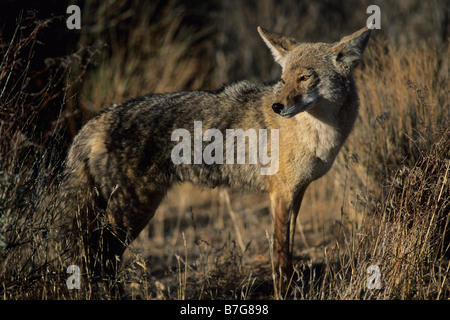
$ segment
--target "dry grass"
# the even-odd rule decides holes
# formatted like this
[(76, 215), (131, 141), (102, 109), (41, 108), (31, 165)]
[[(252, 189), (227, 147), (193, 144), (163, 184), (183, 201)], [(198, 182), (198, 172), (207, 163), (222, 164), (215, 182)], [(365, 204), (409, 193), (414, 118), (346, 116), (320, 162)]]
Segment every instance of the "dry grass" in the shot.
[[(177, 186), (167, 196), (149, 225), (125, 254), (120, 279), (132, 299), (446, 299), (450, 298), (449, 261), (449, 201), (450, 133), (448, 44), (406, 42), (401, 39), (394, 45), (376, 36), (369, 45), (362, 64), (355, 73), (361, 105), (360, 114), (354, 130), (330, 172), (310, 186), (306, 193), (299, 217), (294, 255), (296, 264), (289, 295), (282, 297), (273, 281), (272, 222), (270, 203), (266, 195), (241, 193), (221, 189), (202, 190), (190, 185)], [(255, 26), (265, 20), (266, 27), (310, 40), (323, 40), (323, 34), (312, 34), (310, 29), (300, 29), (291, 23), (293, 16), (305, 14), (337, 23), (340, 16), (322, 12), (322, 4), (296, 7), (288, 1), (283, 7), (273, 1), (251, 4), (226, 3), (203, 16), (207, 23), (212, 16), (229, 22), (220, 27), (205, 27), (189, 22), (189, 14), (181, 3), (174, 1), (165, 6), (136, 2), (116, 1), (112, 7), (94, 3), (83, 18), (88, 31), (79, 38), (77, 53), (47, 67), (58, 70), (39, 93), (31, 93), (24, 78), (39, 76), (27, 73), (27, 63), (17, 57), (28, 56), (30, 60), (38, 34), (45, 31), (47, 21), (19, 29), (15, 39), (2, 48), (3, 59), (0, 68), (0, 100), (2, 109), (0, 121), (0, 292), (3, 299), (92, 299), (117, 297), (83, 280), (82, 290), (66, 290), (66, 269), (71, 262), (61, 237), (53, 227), (57, 204), (51, 193), (58, 183), (66, 123), (73, 132), (80, 114), (88, 118), (103, 108), (144, 93), (217, 87), (222, 83), (244, 77), (269, 81), (280, 72), (256, 34)], [(34, 125), (37, 115), (54, 107), (51, 102), (57, 100), (59, 111), (51, 128)], [(378, 266), (381, 273), (381, 289), (369, 289), (367, 269), (372, 265)], [(125, 39), (118, 30), (120, 25), (126, 25)], [(343, 31), (330, 27), (330, 34), (341, 35)], [(86, 68), (96, 56), (97, 66)], [(107, 48), (98, 43), (102, 39), (110, 43)], [(274, 21), (272, 11), (281, 18)]]
[[(85, 34), (78, 45), (97, 43), (109, 39), (109, 43), (105, 47), (96, 69), (89, 73), (81, 90), (83, 94), (82, 105), (85, 114), (89, 117), (108, 106), (124, 102), (130, 98), (154, 92), (171, 92), (182, 89), (187, 90), (199, 89), (205, 86), (212, 65), (202, 58), (210, 44), (206, 37), (210, 32), (207, 27), (200, 30), (194, 26), (190, 27), (183, 24), (186, 14), (181, 5), (173, 1), (164, 6), (157, 2), (139, 1), (115, 1), (113, 11), (107, 2), (91, 5), (92, 16), (85, 17), (86, 23), (90, 22), (90, 28), (93, 32)], [(129, 31), (120, 39), (112, 26), (118, 26), (122, 23), (126, 23)], [(123, 14), (115, 15), (118, 11)]]

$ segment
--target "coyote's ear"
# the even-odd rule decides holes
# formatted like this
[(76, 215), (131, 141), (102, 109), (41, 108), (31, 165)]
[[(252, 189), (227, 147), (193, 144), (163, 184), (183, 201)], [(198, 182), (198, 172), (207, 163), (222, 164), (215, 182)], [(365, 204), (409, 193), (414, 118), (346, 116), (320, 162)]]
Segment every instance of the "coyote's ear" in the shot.
[(257, 29), (262, 38), (271, 51), (276, 61), (284, 68), (284, 60), (288, 52), (292, 50), (295, 46), (295, 41), (291, 39), (271, 33), (259, 27)]
[(372, 29), (371, 29), (366, 26), (358, 31), (348, 36), (342, 38), (338, 43), (334, 45), (332, 49), (336, 54), (336, 63), (339, 65), (344, 65), (344, 67), (349, 67), (352, 69), (357, 65), (360, 59), (369, 40)]

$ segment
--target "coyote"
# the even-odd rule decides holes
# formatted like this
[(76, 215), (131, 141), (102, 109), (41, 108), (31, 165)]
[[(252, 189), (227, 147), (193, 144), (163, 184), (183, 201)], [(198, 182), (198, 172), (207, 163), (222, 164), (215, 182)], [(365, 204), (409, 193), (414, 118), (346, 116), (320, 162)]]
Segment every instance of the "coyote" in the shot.
[[(66, 166), (67, 177), (63, 189), (67, 211), (73, 221), (70, 228), (78, 232), (89, 267), (97, 273), (114, 275), (117, 270), (117, 262), (127, 246), (149, 222), (169, 188), (176, 183), (187, 182), (212, 188), (221, 186), (243, 190), (254, 190), (268, 193), (274, 210), (274, 249), (280, 282), (290, 278), (293, 272), (292, 257), (294, 241), (295, 222), (305, 190), (311, 182), (322, 176), (329, 170), (341, 147), (352, 130), (358, 112), (358, 100), (352, 72), (361, 57), (370, 37), (371, 29), (366, 27), (334, 43), (298, 43), (292, 39), (270, 33), (258, 27), (258, 32), (282, 68), (281, 80), (271, 83), (254, 83), (243, 81), (228, 85), (214, 92), (198, 91), (146, 95), (107, 109), (87, 123), (75, 138), (69, 151)], [(173, 161), (173, 150), (177, 143), (171, 134), (178, 129), (186, 129), (193, 138), (197, 134), (193, 128), (196, 121), (201, 121), (200, 134), (211, 128), (221, 131), (225, 138), (227, 129), (276, 131), (279, 141), (266, 150), (267, 154), (278, 159), (278, 167), (274, 174), (260, 174), (264, 164), (257, 161), (241, 163), (214, 163)]]

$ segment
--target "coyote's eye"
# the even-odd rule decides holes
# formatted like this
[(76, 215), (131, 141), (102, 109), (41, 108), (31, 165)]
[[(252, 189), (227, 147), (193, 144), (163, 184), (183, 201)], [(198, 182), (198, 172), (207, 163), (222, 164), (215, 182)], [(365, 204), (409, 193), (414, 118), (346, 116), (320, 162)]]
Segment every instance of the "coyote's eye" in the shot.
[(285, 83), (284, 79), (281, 79), (282, 84), (285, 85)]
[(300, 76), (298, 80), (300, 81), (304, 81), (308, 80), (310, 76), (308, 75), (304, 75)]

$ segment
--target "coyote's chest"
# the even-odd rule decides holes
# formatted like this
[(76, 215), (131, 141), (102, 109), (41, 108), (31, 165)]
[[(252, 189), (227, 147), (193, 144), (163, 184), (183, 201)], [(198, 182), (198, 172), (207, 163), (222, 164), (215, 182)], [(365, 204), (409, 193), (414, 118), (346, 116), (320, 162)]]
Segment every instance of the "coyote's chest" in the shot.
[(296, 124), (301, 127), (297, 131), (297, 137), (301, 151), (298, 157), (304, 157), (303, 161), (308, 164), (304, 170), (308, 172), (312, 180), (314, 180), (324, 175), (331, 167), (344, 141), (344, 140), (337, 127), (319, 120), (313, 117), (308, 115)]
[(313, 153), (318, 159), (331, 166), (343, 142), (339, 133), (336, 128), (324, 123), (319, 121), (315, 121), (315, 132), (314, 151)]

